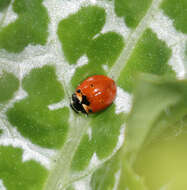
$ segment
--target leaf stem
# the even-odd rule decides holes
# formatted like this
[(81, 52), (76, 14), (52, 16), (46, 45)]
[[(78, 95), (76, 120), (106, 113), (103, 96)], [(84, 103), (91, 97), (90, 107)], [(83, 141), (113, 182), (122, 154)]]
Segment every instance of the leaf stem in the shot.
[(54, 169), (51, 171), (44, 189), (47, 190), (63, 190), (69, 181), (71, 168), (71, 162), (73, 158), (75, 151), (76, 151), (82, 137), (85, 133), (88, 127), (88, 123), (89, 123), (87, 118), (79, 117), (74, 117), (73, 119), (72, 117), (72, 122), (70, 127), (69, 134), (67, 138), (68, 140), (65, 144), (60, 152), (57, 157)]
[(122, 52), (120, 56), (114, 65), (110, 70), (108, 75), (114, 79), (115, 80), (117, 80), (119, 77), (121, 72), (125, 66), (129, 59), (138, 41), (147, 27), (153, 15), (158, 11), (160, 3), (163, 1), (161, 0), (153, 0), (153, 1), (150, 7), (147, 12), (147, 13), (143, 18), (135, 30), (133, 30), (131, 34), (129, 36), (125, 47)]

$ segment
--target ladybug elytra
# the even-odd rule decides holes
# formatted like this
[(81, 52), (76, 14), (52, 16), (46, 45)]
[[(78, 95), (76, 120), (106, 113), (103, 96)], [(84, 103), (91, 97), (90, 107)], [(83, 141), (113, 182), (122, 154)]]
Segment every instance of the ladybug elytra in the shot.
[(75, 93), (72, 94), (72, 99), (71, 106), (76, 113), (81, 112), (86, 114), (98, 112), (105, 109), (106, 108), (113, 102), (116, 96), (116, 92), (117, 90), (115, 82), (110, 78), (106, 76), (102, 75), (96, 75), (89, 77), (80, 84), (76, 89)]

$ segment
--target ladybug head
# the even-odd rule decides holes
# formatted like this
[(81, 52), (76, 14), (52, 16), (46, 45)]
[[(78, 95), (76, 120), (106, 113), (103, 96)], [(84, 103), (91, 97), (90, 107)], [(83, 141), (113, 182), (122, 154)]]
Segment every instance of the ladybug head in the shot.
[(85, 114), (87, 114), (93, 111), (90, 109), (89, 108), (90, 103), (87, 99), (86, 96), (82, 95), (81, 91), (80, 90), (79, 88), (76, 92), (77, 93), (73, 93), (72, 96), (72, 103), (71, 101), (70, 105), (72, 108), (76, 113), (81, 112)]

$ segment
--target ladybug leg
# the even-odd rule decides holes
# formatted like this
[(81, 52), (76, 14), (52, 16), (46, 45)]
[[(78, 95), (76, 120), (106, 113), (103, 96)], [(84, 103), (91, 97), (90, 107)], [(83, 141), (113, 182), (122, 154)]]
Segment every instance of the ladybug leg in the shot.
[(70, 107), (78, 114), (79, 112), (73, 107), (72, 103), (70, 103)]

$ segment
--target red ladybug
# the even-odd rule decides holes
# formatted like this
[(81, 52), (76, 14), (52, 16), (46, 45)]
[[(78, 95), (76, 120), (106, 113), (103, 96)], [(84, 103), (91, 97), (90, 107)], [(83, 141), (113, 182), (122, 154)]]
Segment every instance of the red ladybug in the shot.
[(76, 88), (76, 92), (72, 94), (72, 100), (71, 104), (70, 104), (74, 111), (78, 113), (79, 111), (86, 114), (98, 112), (108, 107), (114, 100), (116, 96), (116, 91), (117, 91), (115, 82), (110, 78), (106, 76), (102, 75), (95, 75), (90, 77), (85, 80)]

